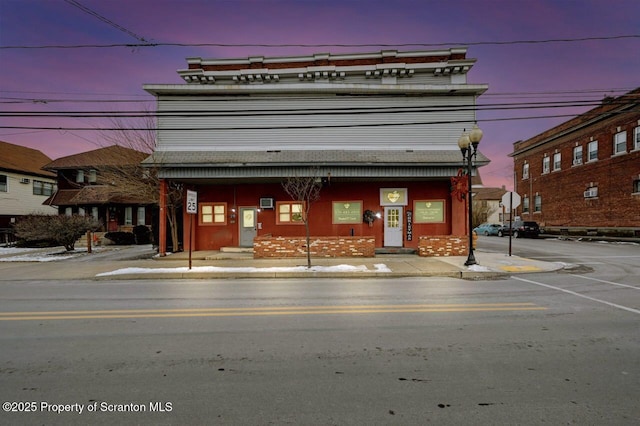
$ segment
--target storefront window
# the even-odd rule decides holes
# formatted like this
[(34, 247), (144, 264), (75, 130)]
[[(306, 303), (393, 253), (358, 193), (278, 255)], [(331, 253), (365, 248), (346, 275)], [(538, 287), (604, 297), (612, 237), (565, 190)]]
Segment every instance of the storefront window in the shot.
[(227, 225), (227, 217), (226, 210), (227, 212), (227, 207), (226, 203), (201, 203), (200, 206), (199, 225)]
[(277, 202), (277, 209), (278, 212), (277, 221), (278, 224), (303, 224), (303, 203), (299, 202)]

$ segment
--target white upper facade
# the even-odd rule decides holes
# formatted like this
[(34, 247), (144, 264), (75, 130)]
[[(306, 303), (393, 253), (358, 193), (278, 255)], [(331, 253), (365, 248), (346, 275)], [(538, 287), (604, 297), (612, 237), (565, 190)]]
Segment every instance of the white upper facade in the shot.
[(156, 152), (306, 150), (458, 150), (457, 141), (464, 128), (470, 128), (476, 120), (476, 97), (487, 90), (488, 86), (467, 84), (467, 74), (476, 59), (466, 59), (466, 48), (444, 50), (400, 52), (396, 51), (350, 54), (323, 54), (289, 57), (252, 57), (241, 59), (212, 59), (188, 58), (188, 69), (177, 71), (186, 84), (145, 85), (144, 89), (157, 96), (158, 130)]

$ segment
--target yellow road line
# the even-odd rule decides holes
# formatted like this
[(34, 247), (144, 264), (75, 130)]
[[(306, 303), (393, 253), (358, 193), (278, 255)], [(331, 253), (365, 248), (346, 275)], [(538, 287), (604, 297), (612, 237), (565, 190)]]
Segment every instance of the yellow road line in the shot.
[(486, 304), (451, 304), (365, 305), (323, 306), (275, 307), (233, 308), (207, 308), (132, 310), (60, 311), (32, 312), (8, 312), (0, 313), (0, 321), (87, 319), (159, 318), (198, 317), (258, 316), (348, 314), (394, 313), (459, 312), (516, 311), (528, 311), (547, 310), (530, 303), (490, 303)]

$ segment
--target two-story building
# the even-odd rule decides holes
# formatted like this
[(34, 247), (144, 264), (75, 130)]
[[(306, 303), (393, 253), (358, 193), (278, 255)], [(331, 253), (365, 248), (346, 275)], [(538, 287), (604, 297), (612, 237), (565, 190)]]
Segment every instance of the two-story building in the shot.
[(125, 191), (122, 187), (127, 181), (117, 177), (117, 182), (108, 177), (111, 170), (118, 177), (130, 172), (132, 180), (142, 178), (134, 175), (139, 168), (139, 163), (149, 155), (130, 148), (114, 145), (59, 158), (44, 165), (43, 169), (54, 173), (57, 178), (57, 190), (45, 203), (57, 207), (60, 214), (70, 215), (74, 214), (92, 216), (103, 224), (101, 231), (131, 231), (135, 225), (151, 226), (152, 222), (152, 212), (155, 201), (133, 191)]
[(522, 203), (519, 213), (524, 220), (538, 221), (547, 231), (569, 233), (640, 235), (640, 87), (620, 97), (604, 99), (601, 105), (530, 139), (514, 143), (514, 152), (509, 155), (513, 157), (516, 179), (516, 191), (522, 196)]
[[(287, 195), (280, 184), (289, 177), (314, 177), (323, 182), (320, 198), (313, 206), (309, 221), (315, 244), (323, 237), (337, 239), (334, 244), (356, 244), (364, 237), (372, 247), (419, 249), (421, 237), (456, 237), (464, 244), (467, 227), (465, 199), (453, 195), (451, 178), (457, 175), (463, 161), (457, 142), (463, 131), (476, 123), (476, 98), (488, 89), (486, 85), (467, 83), (467, 74), (476, 60), (467, 58), (465, 47), (446, 50), (313, 55), (284, 57), (253, 57), (238, 59), (187, 58), (188, 68), (177, 71), (186, 84), (146, 84), (143, 89), (157, 97), (158, 130), (156, 151), (144, 164), (158, 169), (158, 175), (166, 181), (177, 181), (198, 194), (198, 211), (194, 216), (184, 215), (184, 241), (196, 250), (216, 250), (226, 247), (253, 247), (256, 255), (296, 255), (300, 250), (287, 248), (272, 240), (301, 237), (305, 232), (300, 213), (304, 205)], [(476, 166), (487, 164), (489, 159), (478, 153)], [(160, 249), (162, 253), (165, 227), (161, 224)], [(441, 253), (452, 254), (449, 246)], [(195, 223), (190, 233), (189, 221)]]
[(12, 225), (21, 216), (31, 214), (56, 214), (58, 210), (42, 204), (46, 199), (53, 194), (55, 187), (55, 174), (41, 168), (52, 160), (38, 150), (0, 141), (0, 233), (2, 234), (0, 242), (4, 242), (10, 238)]

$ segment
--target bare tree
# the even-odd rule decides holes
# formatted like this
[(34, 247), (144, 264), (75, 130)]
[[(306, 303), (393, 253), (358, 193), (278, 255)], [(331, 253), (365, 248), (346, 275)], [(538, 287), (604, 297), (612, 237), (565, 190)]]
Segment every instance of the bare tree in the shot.
[(473, 213), (472, 222), (474, 228), (478, 226), (483, 223), (487, 222), (488, 217), (492, 215), (498, 209), (490, 207), (487, 203), (483, 203), (483, 200), (473, 200)]
[(302, 203), (301, 219), (305, 225), (306, 237), (307, 267), (311, 268), (311, 258), (310, 235), (309, 216), (312, 204), (320, 198), (320, 194), (322, 187), (322, 182), (319, 176), (302, 177), (295, 176), (286, 179), (282, 182), (282, 186), (286, 193), (294, 200)]
[[(154, 117), (150, 114), (140, 119), (140, 123), (126, 122), (117, 118), (112, 120), (113, 126), (116, 130), (101, 133), (106, 145), (115, 145), (147, 154), (141, 158), (136, 158), (135, 154), (122, 149), (120, 155), (127, 158), (112, 159), (98, 170), (102, 182), (109, 185), (111, 194), (125, 198), (135, 198), (147, 203), (159, 205), (160, 201), (160, 189), (161, 181), (158, 177), (158, 166), (143, 166), (140, 162), (147, 156), (153, 153), (156, 145), (156, 129)], [(173, 252), (178, 250), (178, 212), (182, 205), (183, 199), (183, 185), (173, 181), (167, 181), (166, 216), (170, 227)]]

